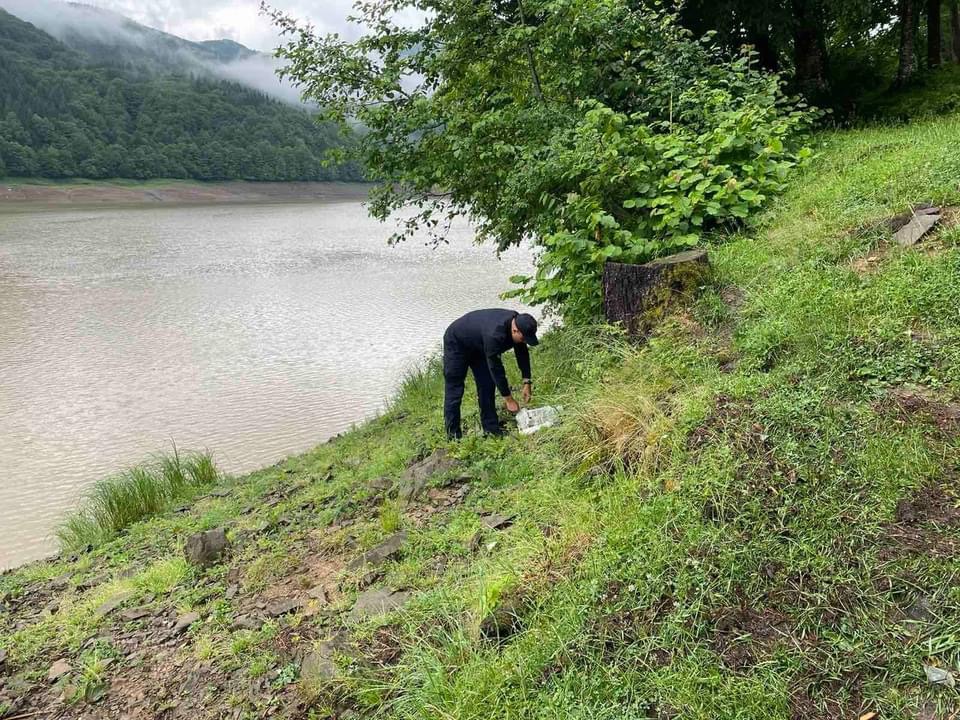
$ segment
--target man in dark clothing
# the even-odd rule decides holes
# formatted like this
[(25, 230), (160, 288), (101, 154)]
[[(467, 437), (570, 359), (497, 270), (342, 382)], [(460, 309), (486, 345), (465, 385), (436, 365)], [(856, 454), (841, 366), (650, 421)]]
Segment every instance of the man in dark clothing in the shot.
[(496, 409), (495, 390), (499, 390), (510, 413), (519, 412), (519, 405), (512, 395), (500, 355), (512, 348), (523, 379), (522, 396), (525, 402), (530, 400), (532, 382), (528, 347), (538, 344), (536, 320), (532, 316), (504, 309), (473, 310), (452, 323), (445, 332), (443, 343), (443, 370), (445, 382), (444, 413), (445, 429), (449, 438), (462, 437), (460, 408), (464, 390), (464, 383), (468, 368), (472, 371), (477, 388), (482, 427), (486, 435), (502, 435)]

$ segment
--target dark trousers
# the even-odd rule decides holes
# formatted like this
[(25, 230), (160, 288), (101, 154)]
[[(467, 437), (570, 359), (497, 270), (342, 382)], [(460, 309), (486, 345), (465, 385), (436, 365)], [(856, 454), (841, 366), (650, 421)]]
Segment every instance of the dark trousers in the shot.
[(464, 384), (468, 368), (472, 371), (477, 389), (482, 428), (485, 434), (502, 435), (496, 408), (496, 388), (485, 358), (468, 355), (460, 351), (455, 342), (444, 339), (443, 370), (445, 383), (444, 402), (444, 423), (448, 438), (462, 438), (461, 421), (461, 403), (464, 392)]

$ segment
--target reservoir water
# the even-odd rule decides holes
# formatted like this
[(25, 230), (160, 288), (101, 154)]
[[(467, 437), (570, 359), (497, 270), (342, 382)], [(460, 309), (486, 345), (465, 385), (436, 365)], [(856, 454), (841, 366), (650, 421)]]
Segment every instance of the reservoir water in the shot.
[(211, 450), (220, 467), (232, 473), (255, 468), (311, 447), (381, 409), (405, 372), (438, 348), (443, 329), (462, 312), (479, 307), (511, 305), (497, 299), (511, 275), (531, 269), (530, 253), (517, 249), (498, 259), (490, 246), (477, 246), (466, 223), (453, 227), (449, 243), (433, 249), (423, 236), (391, 248), (385, 242), (393, 227), (370, 219), (358, 199), (301, 204), (229, 204), (213, 206), (53, 207), (29, 210), (0, 209), (0, 568), (18, 564), (53, 551), (52, 529), (94, 480), (170, 447)]

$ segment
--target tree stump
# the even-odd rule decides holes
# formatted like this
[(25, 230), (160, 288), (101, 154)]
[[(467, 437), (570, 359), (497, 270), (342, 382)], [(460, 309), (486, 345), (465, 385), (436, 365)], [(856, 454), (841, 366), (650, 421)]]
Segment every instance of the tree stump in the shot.
[(603, 282), (605, 318), (612, 323), (622, 323), (629, 333), (635, 335), (646, 334), (667, 314), (668, 308), (678, 300), (692, 298), (700, 287), (709, 280), (710, 268), (706, 250), (698, 249), (684, 252), (643, 264), (605, 263)]

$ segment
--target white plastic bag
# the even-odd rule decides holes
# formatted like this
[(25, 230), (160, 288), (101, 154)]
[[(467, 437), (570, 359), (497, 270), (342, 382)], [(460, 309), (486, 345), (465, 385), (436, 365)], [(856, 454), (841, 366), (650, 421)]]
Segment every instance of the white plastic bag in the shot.
[(560, 406), (546, 406), (538, 408), (524, 408), (519, 411), (516, 416), (519, 432), (524, 435), (533, 433), (543, 428), (551, 426), (559, 422), (562, 409)]

